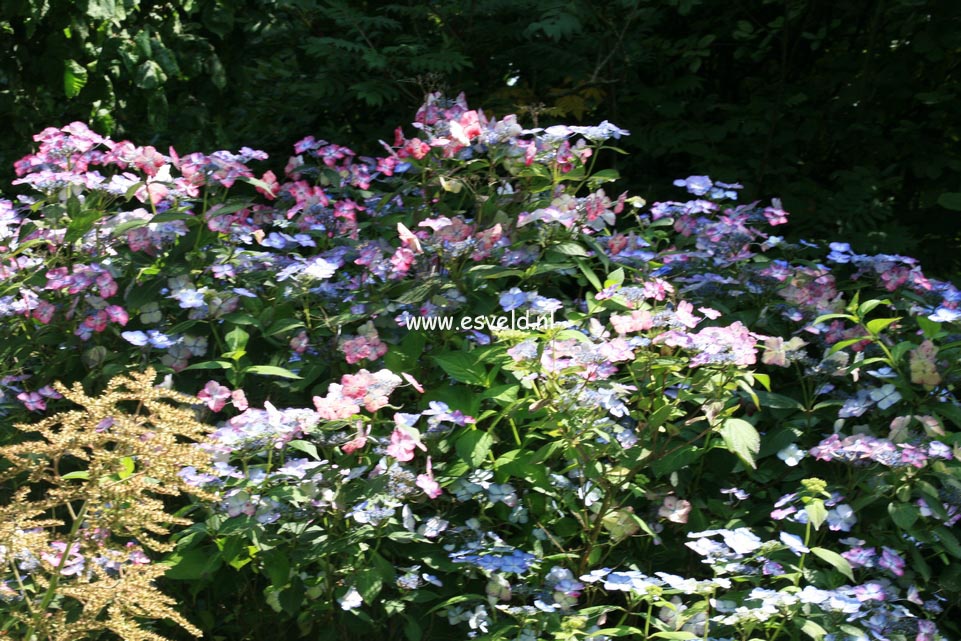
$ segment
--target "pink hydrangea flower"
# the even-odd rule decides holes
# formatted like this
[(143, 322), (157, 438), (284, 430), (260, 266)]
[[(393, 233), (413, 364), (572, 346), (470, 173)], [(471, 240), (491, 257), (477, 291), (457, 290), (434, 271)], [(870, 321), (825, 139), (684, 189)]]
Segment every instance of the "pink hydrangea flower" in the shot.
[(46, 404), (42, 396), (36, 392), (23, 392), (17, 395), (17, 397), (29, 411), (42, 411), (46, 410)]
[(205, 402), (209, 409), (215, 412), (221, 411), (229, 400), (231, 400), (232, 396), (230, 389), (222, 385), (211, 379), (200, 392), (198, 392), (197, 397)]
[(318, 414), (322, 419), (329, 420), (342, 420), (347, 419), (360, 412), (360, 407), (354, 400), (344, 396), (342, 393), (342, 385), (336, 384), (330, 384), (328, 394), (324, 397), (314, 396), (313, 401)]
[(428, 455), (427, 460), (425, 473), (418, 475), (415, 482), (417, 486), (423, 490), (431, 499), (436, 499), (443, 493), (439, 483), (435, 480), (432, 471), (432, 461)]
[(390, 444), (387, 448), (386, 452), (390, 456), (401, 462), (406, 462), (413, 459), (415, 449), (427, 450), (421, 441), (419, 432), (415, 428), (402, 425), (397, 425), (391, 435)]

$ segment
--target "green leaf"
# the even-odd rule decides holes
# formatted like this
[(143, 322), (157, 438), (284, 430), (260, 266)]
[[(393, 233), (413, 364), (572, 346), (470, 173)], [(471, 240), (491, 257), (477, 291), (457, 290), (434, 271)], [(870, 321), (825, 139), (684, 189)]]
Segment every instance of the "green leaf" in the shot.
[(71, 99), (76, 97), (87, 83), (88, 75), (86, 69), (73, 59), (64, 60), (64, 71), (63, 78), (64, 90), (67, 98)]
[(618, 171), (614, 169), (605, 169), (600, 171), (599, 171), (590, 176), (591, 181), (598, 184), (615, 181), (621, 178)]
[(931, 320), (924, 316), (919, 316), (915, 319), (923, 333), (925, 338), (932, 339), (940, 336), (941, 332), (941, 324)]
[(137, 87), (148, 91), (156, 89), (163, 85), (167, 81), (167, 76), (159, 64), (152, 60), (147, 60), (139, 66), (135, 75), (135, 83)]
[(812, 547), (811, 552), (823, 560), (830, 564), (847, 578), (853, 582), (855, 580), (850, 563), (841, 555), (833, 551), (819, 547)]
[(69, 244), (81, 239), (85, 234), (93, 228), (95, 223), (103, 216), (102, 212), (95, 209), (79, 210), (76, 214), (72, 215), (64, 236), (64, 242)]
[(842, 350), (845, 348), (865, 340), (871, 340), (871, 336), (861, 336), (861, 337), (846, 339), (833, 344), (829, 350), (828, 354), (833, 354)]
[(463, 383), (487, 387), (487, 370), (476, 359), (473, 355), (465, 352), (449, 352), (449, 353), (433, 356), (434, 361), (453, 379)]
[(363, 598), (365, 603), (372, 604), (376, 603), (376, 598), (382, 589), (383, 581), (379, 571), (375, 568), (368, 568), (359, 572), (354, 575), (354, 586)]
[(415, 618), (409, 616), (405, 616), (404, 633), (407, 641), (422, 641), (423, 637), (423, 630)]
[(247, 368), (242, 372), (245, 374), (253, 374), (265, 376), (274, 376), (287, 379), (300, 379), (301, 377), (297, 374), (286, 369), (277, 366), (263, 365), (255, 365)]
[(159, 223), (180, 220), (186, 221), (197, 220), (196, 216), (190, 213), (181, 211), (167, 211), (158, 214), (149, 220), (152, 223)]
[(395, 301), (402, 304), (418, 304), (428, 298), (437, 286), (437, 281), (428, 279), (420, 284), (412, 287), (408, 286), (400, 296)]
[(131, 220), (111, 228), (110, 232), (114, 237), (118, 237), (127, 232), (147, 225), (152, 222), (148, 220)]
[(961, 192), (944, 192), (939, 197), (937, 203), (942, 207), (954, 211), (961, 211)]
[(840, 319), (846, 319), (852, 322), (857, 322), (857, 318), (853, 316), (844, 314), (836, 313), (828, 313), (830, 314), (825, 314), (818, 317), (812, 322), (812, 325), (817, 325), (822, 323), (827, 320)]
[(868, 635), (864, 631), (857, 627), (847, 624), (839, 624), (839, 629), (849, 635), (856, 640), (865, 640), (869, 639)]
[(301, 451), (308, 454), (315, 459), (320, 461), (320, 457), (316, 445), (307, 441), (301, 440), (293, 440), (287, 443), (287, 447), (296, 450)]
[(874, 319), (866, 323), (866, 327), (872, 335), (877, 335), (890, 325), (902, 319), (899, 317), (896, 318), (884, 318)]
[(819, 499), (815, 499), (808, 503), (804, 508), (812, 527), (817, 531), (820, 527), (826, 521), (828, 514), (823, 501)]
[(185, 370), (202, 370), (225, 369), (232, 369), (233, 365), (230, 361), (214, 360), (212, 361), (206, 361), (192, 364), (183, 369)]
[(620, 286), (624, 282), (625, 276), (624, 270), (622, 268), (618, 268), (609, 274), (605, 280), (603, 288), (607, 288), (613, 286)]
[(249, 563), (252, 559), (249, 554), (242, 538), (238, 536), (221, 537), (214, 541), (220, 550), (223, 558), (229, 565), (235, 569), (239, 569)]
[(857, 307), (858, 315), (862, 318), (866, 317), (869, 313), (882, 304), (887, 305), (892, 303), (886, 299), (870, 299), (861, 304)]
[(646, 420), (648, 426), (647, 429), (655, 430), (661, 427), (672, 415), (677, 409), (674, 405), (666, 404), (657, 409), (648, 416)]
[(458, 456), (472, 467), (478, 467), (487, 457), (493, 443), (493, 438), (486, 432), (479, 430), (471, 430), (462, 434), (456, 441), (455, 446)]
[(516, 384), (508, 384), (492, 387), (482, 394), (480, 398), (489, 398), (502, 405), (508, 405), (516, 401), (520, 390), (520, 386)]
[(181, 71), (174, 54), (165, 46), (161, 43), (155, 41), (154, 50), (154, 58), (160, 66), (167, 77), (177, 77), (181, 75)]
[(283, 334), (294, 330), (304, 328), (303, 322), (289, 319), (283, 319), (275, 322), (265, 331), (265, 335), (270, 336), (274, 336), (278, 334)]
[(118, 476), (121, 480), (128, 478), (135, 472), (136, 466), (133, 458), (129, 456), (122, 458), (120, 462), (122, 469), (119, 471)]
[(602, 290), (603, 288), (602, 284), (597, 276), (587, 265), (587, 261), (577, 260), (576, 263), (581, 271), (594, 288), (598, 291)]
[(86, 11), (88, 16), (93, 20), (112, 21), (118, 24), (125, 19), (126, 15), (123, 2), (115, 0), (88, 0)]
[(291, 567), (288, 555), (283, 549), (279, 548), (263, 551), (263, 566), (265, 571), (273, 586), (278, 588), (282, 588), (288, 584), (291, 577)]
[(236, 325), (248, 325), (258, 327), (260, 322), (257, 318), (244, 312), (233, 312), (222, 317), (224, 322)]
[(80, 470), (65, 474), (60, 477), (63, 480), (89, 480), (89, 470)]
[(672, 641), (688, 641), (700, 638), (699, 636), (691, 632), (685, 631), (659, 631), (650, 635), (650, 637), (655, 638), (668, 639)]
[(888, 512), (894, 522), (900, 529), (907, 530), (918, 520), (920, 513), (918, 507), (909, 503), (893, 502), (888, 504)]
[(804, 406), (798, 401), (790, 397), (776, 393), (761, 391), (757, 391), (756, 394), (762, 407), (773, 409), (788, 409), (803, 410)]
[(591, 254), (579, 243), (575, 242), (565, 242), (549, 247), (549, 250), (563, 255), (581, 257), (587, 257)]
[(955, 534), (950, 530), (944, 526), (939, 526), (934, 529), (934, 533), (947, 552), (956, 558), (961, 559), (961, 544)]
[(755, 458), (760, 448), (760, 437), (755, 427), (743, 419), (735, 418), (727, 418), (720, 430), (727, 449), (738, 456), (749, 467), (756, 469)]
[(816, 641), (820, 641), (827, 635), (827, 631), (822, 627), (811, 619), (807, 619), (801, 627), (801, 631)]
[(193, 548), (183, 552), (173, 552), (163, 563), (171, 567), (166, 573), (167, 578), (178, 580), (197, 580), (213, 574), (222, 564), (222, 558), (218, 550), (207, 548)]
[(243, 350), (246, 346), (249, 339), (249, 334), (238, 326), (227, 333), (225, 337), (226, 343), (230, 351), (234, 351)]

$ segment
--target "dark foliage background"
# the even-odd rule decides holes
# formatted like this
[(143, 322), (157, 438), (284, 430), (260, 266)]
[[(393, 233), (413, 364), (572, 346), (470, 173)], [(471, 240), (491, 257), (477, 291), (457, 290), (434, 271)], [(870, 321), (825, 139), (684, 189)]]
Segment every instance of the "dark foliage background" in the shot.
[(947, 278), (961, 271), (961, 110), (958, 106), (961, 59), (961, 3), (938, 0), (726, 0), (436, 0), (432, 2), (329, 0), (5, 0), (0, 7), (0, 112), (7, 134), (0, 139), (0, 170), (5, 183), (12, 175), (11, 163), (30, 149), (30, 136), (44, 127), (83, 119), (105, 134), (185, 151), (252, 146), (269, 150), (282, 165), (294, 141), (309, 133), (374, 154), (371, 140), (391, 138), (394, 126), (408, 122), (427, 90), (465, 91), (471, 103), (494, 114), (523, 113), (529, 124), (590, 123), (606, 118), (633, 132), (622, 144), (631, 154), (619, 162), (626, 186), (652, 200), (676, 197), (669, 184), (676, 177), (697, 173), (745, 183), (748, 197), (780, 195), (793, 217), (791, 236), (851, 241), (858, 250), (906, 253), (922, 257), (930, 272)]

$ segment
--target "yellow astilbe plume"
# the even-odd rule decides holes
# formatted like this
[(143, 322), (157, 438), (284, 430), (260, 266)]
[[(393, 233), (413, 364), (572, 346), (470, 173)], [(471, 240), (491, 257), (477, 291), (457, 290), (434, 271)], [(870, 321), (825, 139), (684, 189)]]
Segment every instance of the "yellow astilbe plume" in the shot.
[(56, 414), (31, 425), (17, 425), (21, 431), (39, 434), (40, 439), (1, 447), (0, 481), (20, 486), (5, 505), (0, 505), (0, 583), (17, 595), (3, 599), (12, 607), (12, 620), (20, 622), (25, 641), (79, 640), (99, 631), (110, 631), (125, 641), (160, 641), (164, 638), (141, 626), (142, 621), (167, 619), (199, 637), (201, 633), (174, 609), (175, 602), (154, 586), (166, 567), (149, 562), (140, 546), (159, 553), (172, 548), (167, 540), (171, 526), (191, 524), (191, 520), (168, 513), (164, 500), (186, 494), (205, 499), (214, 497), (186, 483), (178, 474), (187, 465), (204, 472), (210, 468), (210, 456), (197, 445), (212, 429), (197, 420), (191, 407), (197, 399), (153, 385), (157, 374), (149, 370), (112, 379), (103, 394), (89, 398), (78, 383), (69, 389), (57, 384), (58, 392), (81, 408)]

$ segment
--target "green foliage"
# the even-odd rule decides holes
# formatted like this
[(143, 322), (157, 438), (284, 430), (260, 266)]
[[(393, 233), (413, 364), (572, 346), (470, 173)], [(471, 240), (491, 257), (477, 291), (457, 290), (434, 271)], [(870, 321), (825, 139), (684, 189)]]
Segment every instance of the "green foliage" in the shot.
[(948, 241), (961, 239), (958, 196), (961, 185), (957, 67), (961, 43), (961, 4), (931, 0), (896, 0), (884, 3), (820, 3), (813, 0), (771, 0), (734, 6), (715, 0), (620, 0), (600, 3), (589, 0), (442, 0), (435, 2), (368, 0), (193, 0), (189, 2), (126, 0), (15, 0), (0, 7), (0, 46), (12, 53), (0, 65), (0, 114), (15, 133), (0, 144), (0, 172), (29, 150), (21, 142), (41, 127), (77, 120), (93, 122), (101, 133), (144, 140), (164, 149), (170, 142), (207, 150), (250, 144), (276, 154), (304, 131), (355, 146), (390, 137), (389, 124), (404, 122), (429, 90), (467, 91), (498, 113), (521, 111), (536, 125), (610, 118), (635, 133), (625, 148), (636, 153), (617, 162), (631, 184), (656, 199), (675, 176), (692, 172), (745, 181), (755, 194), (778, 192), (795, 215), (793, 237), (845, 238), (863, 251), (925, 254), (940, 275), (960, 268)]

